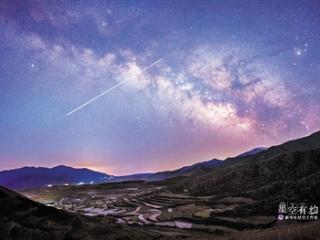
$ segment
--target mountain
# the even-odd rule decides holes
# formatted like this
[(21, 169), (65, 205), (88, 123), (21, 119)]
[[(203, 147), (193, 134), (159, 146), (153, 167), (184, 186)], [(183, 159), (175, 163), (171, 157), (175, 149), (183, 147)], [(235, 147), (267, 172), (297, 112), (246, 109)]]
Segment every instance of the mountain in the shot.
[[(160, 181), (171, 178), (181, 176), (185, 176), (191, 173), (197, 171), (199, 175), (201, 172), (205, 172), (212, 168), (216, 167), (223, 163), (223, 161), (216, 159), (212, 159), (212, 160), (200, 162), (194, 164), (189, 166), (185, 166), (175, 170), (158, 172), (156, 173), (146, 173), (136, 174), (121, 176), (117, 176), (107, 181), (110, 182), (133, 181), (137, 180), (152, 181)], [(263, 147), (259, 147), (243, 153), (237, 156), (238, 157), (251, 156), (266, 150), (267, 148)]]
[(255, 148), (251, 150), (245, 152), (237, 156), (238, 157), (242, 157), (254, 155), (261, 152), (266, 150), (268, 148), (264, 147), (259, 147)]
[[(207, 161), (197, 163), (190, 166), (186, 166), (175, 170), (170, 171), (166, 171), (155, 173), (146, 173), (129, 175), (121, 176), (117, 176), (107, 181), (110, 182), (133, 181), (137, 180), (154, 181), (159, 181), (180, 176), (184, 176), (194, 174), (200, 175), (209, 171), (216, 167), (221, 166), (227, 165), (236, 160), (241, 159), (246, 159), (249, 157), (253, 157), (260, 153), (264, 152), (269, 148), (265, 147), (258, 147), (240, 154), (235, 157), (225, 159), (228, 161), (217, 160), (219, 159), (214, 159)], [(266, 153), (266, 156), (272, 154), (282, 153), (286, 151), (291, 149), (296, 150), (294, 149), (299, 149), (304, 146), (308, 147), (310, 143), (311, 144), (315, 144), (313, 140), (309, 143), (305, 142), (304, 137), (300, 140), (301, 142), (301, 146), (294, 141), (290, 141), (280, 146), (271, 147), (269, 151)], [(312, 139), (312, 136), (309, 137)]]
[(149, 177), (148, 176), (148, 181), (159, 181), (175, 177), (182, 176), (186, 176), (193, 172), (205, 171), (214, 167), (219, 166), (223, 161), (215, 159), (213, 159), (211, 160), (197, 163), (190, 166), (186, 166), (172, 171), (167, 171), (156, 173)]
[(77, 184), (99, 183), (104, 182), (112, 177), (112, 176), (102, 173), (94, 171), (84, 168), (79, 169), (61, 165), (53, 168), (33, 167), (25, 167), (17, 169), (12, 170), (0, 171), (0, 185), (13, 189), (20, 189), (37, 187), (41, 187), (49, 185)]
[(320, 183), (320, 131), (309, 136), (290, 141), (280, 145), (271, 147), (266, 150), (256, 154), (237, 157), (226, 159), (223, 163), (204, 174), (199, 175), (197, 172), (193, 172), (187, 177), (176, 181), (170, 185), (171, 189), (179, 192), (186, 190), (195, 195), (218, 195), (237, 196), (253, 198), (256, 202), (251, 206), (246, 206), (246, 209), (237, 209), (238, 212), (244, 211), (247, 215), (250, 211), (261, 211), (265, 214), (273, 214), (280, 201), (295, 201), (309, 203), (317, 203), (320, 198), (320, 191), (318, 187)]
[(135, 230), (131, 228), (117, 225), (111, 219), (94, 217), (88, 217), (60, 210), (37, 203), (19, 194), (0, 186), (0, 240), (41, 240), (45, 239), (52, 240), (99, 240), (101, 239), (116, 240), (152, 239), (151, 236), (146, 234), (142, 231)]
[(81, 169), (73, 168), (61, 165), (52, 168), (36, 167), (25, 167), (17, 169), (2, 171), (0, 173), (0, 185), (13, 189), (23, 189), (55, 185), (74, 184), (85, 184), (96, 183), (111, 182), (134, 181), (138, 180), (151, 181), (159, 181), (174, 177), (188, 174), (193, 171), (197, 170), (201, 171), (211, 167), (219, 165), (222, 161), (214, 159), (213, 160), (197, 163), (193, 165), (184, 167), (171, 171), (166, 171), (155, 173), (145, 173), (122, 176), (113, 176), (83, 168)]
[(108, 180), (108, 182), (112, 182), (131, 181), (139, 180), (152, 181), (160, 181), (171, 178), (181, 176), (185, 176), (194, 171), (205, 171), (221, 164), (222, 162), (221, 160), (213, 159), (211, 160), (197, 163), (190, 166), (186, 166), (175, 170), (170, 171), (166, 171), (154, 173), (147, 173), (137, 174), (122, 176), (118, 176)]
[(115, 177), (108, 180), (106, 181), (109, 182), (117, 182), (134, 181), (140, 181), (138, 180), (148, 181), (148, 179), (152, 177), (155, 173), (140, 173), (136, 174), (127, 175), (119, 176), (115, 176)]

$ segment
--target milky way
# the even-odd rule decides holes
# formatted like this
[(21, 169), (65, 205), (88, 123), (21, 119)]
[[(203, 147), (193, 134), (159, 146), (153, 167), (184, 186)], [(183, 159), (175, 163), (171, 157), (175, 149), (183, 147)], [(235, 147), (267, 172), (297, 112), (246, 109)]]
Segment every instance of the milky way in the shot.
[[(78, 111), (85, 107), (89, 104), (95, 101), (112, 91), (116, 89), (131, 79), (129, 78), (125, 78), (125, 79), (113, 86), (109, 88), (103, 92), (86, 102), (78, 107), (67, 113), (65, 116), (69, 116), (77, 111)], [(165, 58), (161, 58), (159, 59), (141, 70), (140, 74), (162, 61)]]
[[(1, 170), (29, 165), (36, 166), (52, 166), (62, 164), (78, 167), (88, 167), (114, 174), (157, 171), (171, 169), (214, 158), (225, 158), (257, 146), (270, 146), (286, 140), (310, 134), (320, 128), (320, 99), (319, 95), (320, 79), (320, 5), (317, 1), (123, 1), (1, 1), (0, 6), (0, 88), (0, 131), (1, 136), (0, 149)], [(74, 114), (64, 117), (69, 112), (125, 80), (125, 84)], [(145, 72), (144, 68), (163, 56), (168, 57)]]

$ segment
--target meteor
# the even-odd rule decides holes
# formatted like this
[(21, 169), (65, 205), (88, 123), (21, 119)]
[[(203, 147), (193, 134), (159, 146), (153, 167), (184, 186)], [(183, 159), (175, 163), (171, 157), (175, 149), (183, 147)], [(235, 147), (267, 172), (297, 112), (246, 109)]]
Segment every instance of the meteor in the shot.
[[(119, 87), (128, 81), (130, 79), (127, 79), (120, 82), (108, 89), (101, 93), (95, 97), (94, 97), (78, 107), (69, 112), (64, 116), (67, 117), (80, 110), (85, 107), (89, 104), (97, 100), (106, 94)], [(149, 69), (155, 65), (159, 63), (165, 59), (165, 57), (161, 58), (149, 65), (144, 68), (143, 68), (139, 74), (141, 74)]]

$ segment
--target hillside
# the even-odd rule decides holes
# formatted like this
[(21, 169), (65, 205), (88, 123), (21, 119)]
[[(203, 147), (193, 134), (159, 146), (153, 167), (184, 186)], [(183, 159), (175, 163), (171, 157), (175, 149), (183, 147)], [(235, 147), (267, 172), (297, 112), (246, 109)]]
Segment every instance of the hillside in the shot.
[(307, 137), (287, 142), (278, 146), (275, 146), (255, 155), (227, 159), (224, 163), (205, 174), (200, 175), (195, 172), (188, 177), (178, 181), (170, 187), (176, 191), (180, 191), (187, 190), (194, 195), (223, 195), (251, 197), (259, 201), (257, 204), (241, 209), (236, 210), (250, 212), (260, 211), (266, 214), (274, 214), (277, 205), (280, 201), (293, 200), (301, 202), (315, 203), (320, 197), (320, 191), (317, 186), (320, 184), (320, 131)]

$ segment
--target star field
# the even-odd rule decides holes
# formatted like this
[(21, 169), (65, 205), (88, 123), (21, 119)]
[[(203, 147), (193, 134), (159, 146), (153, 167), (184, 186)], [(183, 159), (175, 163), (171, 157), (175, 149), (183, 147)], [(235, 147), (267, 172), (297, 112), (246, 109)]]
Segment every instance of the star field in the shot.
[[(320, 74), (320, 5), (317, 1), (26, 1), (1, 1), (0, 6), (0, 112), (0, 153), (1, 170), (25, 166), (52, 166), (63, 164), (78, 167), (87, 167), (113, 174), (123, 174), (167, 170), (214, 158), (224, 158), (258, 146), (269, 146), (319, 130), (320, 118), (319, 78)], [(124, 80), (124, 84), (69, 116), (64, 115)], [(143, 69), (161, 58), (165, 58), (147, 70)]]

